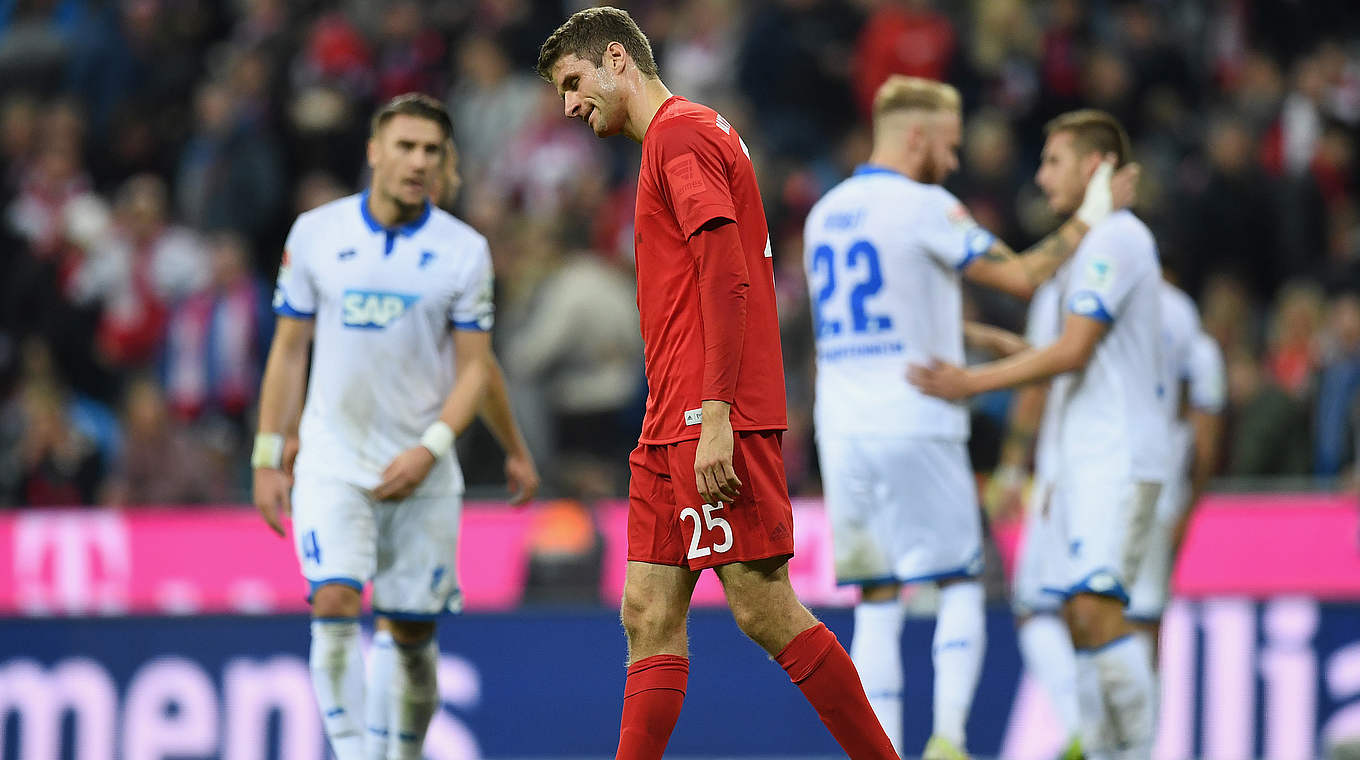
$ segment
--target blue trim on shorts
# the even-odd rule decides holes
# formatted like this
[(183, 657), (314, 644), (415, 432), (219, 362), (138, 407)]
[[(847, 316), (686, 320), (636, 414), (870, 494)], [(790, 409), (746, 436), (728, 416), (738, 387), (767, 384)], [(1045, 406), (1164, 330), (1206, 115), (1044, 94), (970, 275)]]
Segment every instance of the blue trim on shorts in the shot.
[(1079, 593), (1087, 593), (1116, 599), (1122, 602), (1125, 607), (1129, 605), (1130, 597), (1123, 585), (1116, 580), (1112, 588), (1101, 590), (1092, 588), (1089, 584), (1095, 576), (1103, 574), (1115, 576), (1115, 572), (1108, 568), (1099, 568), (1087, 575), (1080, 581), (1069, 588), (1066, 595), (1068, 599)]
[(836, 582), (837, 587), (844, 586), (861, 586), (859, 587), (874, 585), (899, 585), (903, 582), (899, 580), (893, 575), (870, 578), (841, 580), (839, 578)]
[(1135, 634), (1131, 633), (1127, 633), (1101, 645), (1094, 647), (1087, 648), (1073, 647), (1076, 653), (1087, 655), (1094, 655), (1106, 650), (1119, 644), (1126, 640), (1130, 640)]
[(428, 613), (379, 609), (375, 607), (372, 613), (376, 616), (398, 621), (419, 622), (434, 622), (443, 612)]
[(312, 618), (312, 622), (335, 623), (356, 623), (360, 620), (358, 616), (321, 616)]
[(310, 603), (317, 589), (326, 585), (341, 585), (349, 587), (361, 593), (364, 587), (364, 583), (357, 579), (350, 577), (338, 576), (334, 577), (325, 578), (315, 581), (308, 579), (309, 588), (307, 597), (307, 601)]
[(928, 582), (937, 582), (946, 580), (978, 578), (982, 573), (981, 569), (975, 572), (970, 572), (969, 568), (974, 562), (970, 562), (966, 565), (951, 570), (930, 574), (905, 578), (900, 581), (905, 584)]
[(1130, 614), (1126, 612), (1125, 619), (1130, 622), (1148, 624), (1160, 623), (1165, 613), (1143, 615), (1141, 614)]

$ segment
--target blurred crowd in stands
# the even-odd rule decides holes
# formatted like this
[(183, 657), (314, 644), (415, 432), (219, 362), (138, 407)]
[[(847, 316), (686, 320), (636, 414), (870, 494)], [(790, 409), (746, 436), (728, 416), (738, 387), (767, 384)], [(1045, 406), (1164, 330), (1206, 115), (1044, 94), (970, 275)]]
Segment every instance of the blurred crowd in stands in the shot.
[[(269, 292), (289, 224), (296, 214), (363, 187), (368, 118), (377, 103), (412, 89), (445, 98), (453, 117), (464, 183), (455, 211), (490, 238), (497, 274), (497, 346), (522, 423), (552, 493), (589, 498), (621, 494), (645, 396), (631, 272), (631, 215), (639, 147), (621, 138), (603, 141), (561, 115), (560, 99), (532, 73), (538, 45), (579, 0), (302, 0), (0, 0), (0, 505), (153, 504), (248, 502), (247, 452), (259, 379), (272, 325)], [(1125, 121), (1145, 170), (1138, 211), (1157, 232), (1165, 267), (1194, 296), (1227, 357), (1230, 400), (1222, 476), (1347, 477), (1354, 469), (1360, 384), (1360, 10), (1352, 0), (936, 0), (645, 0), (625, 3), (651, 37), (664, 79), (674, 92), (716, 107), (742, 132), (760, 175), (775, 255), (789, 393), (788, 472), (794, 493), (819, 492), (811, 420), (811, 331), (801, 257), (801, 224), (812, 203), (868, 155), (867, 111), (875, 87), (891, 72), (946, 79), (964, 95), (966, 125), (961, 171), (947, 184), (983, 222), (1018, 249), (1055, 226), (1032, 180), (1046, 119), (1077, 106), (1103, 107)], [(499, 494), (500, 456), (488, 434), (476, 430), (459, 442), (474, 493)], [(1005, 412), (1005, 396), (980, 398), (975, 406), (975, 464), (987, 472)], [(970, 292), (970, 314), (1018, 329), (1024, 306), (987, 293)]]

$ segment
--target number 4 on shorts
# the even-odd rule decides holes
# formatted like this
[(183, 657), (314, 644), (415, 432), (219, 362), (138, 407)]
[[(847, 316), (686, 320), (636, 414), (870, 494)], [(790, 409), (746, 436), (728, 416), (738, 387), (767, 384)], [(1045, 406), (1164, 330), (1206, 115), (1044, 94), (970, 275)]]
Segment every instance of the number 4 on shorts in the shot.
[[(703, 505), (703, 523), (701, 527), (699, 511), (692, 507), (685, 508), (680, 514), (681, 520), (692, 519), (694, 523), (694, 529), (688, 554), (689, 560), (708, 556), (711, 552), (724, 553), (731, 549), (733, 542), (733, 535), (730, 524), (723, 517), (715, 517), (713, 513), (724, 508), (722, 503)], [(704, 529), (711, 531), (716, 528), (723, 533), (723, 542), (707, 547), (701, 547), (702, 533)]]

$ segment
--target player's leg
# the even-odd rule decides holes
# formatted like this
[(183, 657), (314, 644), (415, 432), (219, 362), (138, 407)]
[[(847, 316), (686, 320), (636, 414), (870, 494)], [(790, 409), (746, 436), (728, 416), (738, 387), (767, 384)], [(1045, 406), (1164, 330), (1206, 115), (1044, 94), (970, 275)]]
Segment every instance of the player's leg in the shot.
[[(900, 601), (900, 590), (891, 561), (893, 553), (892, 536), (881, 531), (879, 522), (892, 523), (892, 515), (878, 514), (893, 511), (895, 505), (887, 503), (874, 492), (877, 481), (870, 463), (860, 452), (862, 442), (851, 436), (819, 435), (817, 443), (838, 584), (861, 586), (861, 597), (855, 608), (850, 653), (871, 705), (881, 725), (899, 755), (903, 746), (903, 698), (904, 679), (901, 640), (905, 611)], [(869, 448), (882, 444), (876, 441)]]
[(723, 565), (715, 568), (724, 586), (729, 606), (740, 629), (775, 658), (801, 691), (851, 760), (897, 757), (868, 700), (853, 662), (831, 631), (814, 617), (796, 598), (788, 578), (787, 557), (780, 557)]
[(904, 669), (901, 653), (905, 609), (900, 600), (901, 585), (896, 583), (866, 584), (862, 587), (861, 598), (854, 611), (854, 626), (850, 653), (869, 701), (883, 729), (900, 755), (903, 747), (903, 707)]
[(1130, 602), (1126, 614), (1145, 650), (1149, 653), (1153, 679), (1152, 716), (1155, 737), (1161, 702), (1161, 683), (1159, 673), (1159, 648), (1161, 621), (1169, 596), (1170, 578), (1174, 563), (1172, 552), (1173, 533), (1182, 513), (1188, 484), (1179, 482), (1166, 484), (1159, 495), (1155, 511), (1156, 517), (1149, 534), (1143, 555), (1130, 591)]
[(377, 621), (373, 657), (376, 661), (369, 671), (368, 750), (369, 760), (419, 760), (430, 723), (439, 707), (437, 676), (439, 651), (435, 631), (435, 618), (448, 611), (457, 599), (456, 552), (461, 514), (461, 498), (453, 494), (421, 494), (397, 503), (376, 503), (379, 539), (373, 603)]
[(986, 640), (985, 617), (985, 593), (978, 578), (969, 577), (942, 581), (940, 585), (938, 614), (932, 647), (932, 657), (934, 668), (934, 717), (932, 734), (953, 745), (955, 755), (965, 747), (965, 727), (980, 674)]
[(360, 589), (373, 572), (376, 529), (364, 495), (354, 487), (337, 481), (299, 477), (293, 492), (295, 542), (303, 572), (309, 581), (313, 616), (309, 662), (313, 684), (328, 739), (338, 760), (360, 760), (363, 756), (364, 673), (359, 622), (361, 607)]
[[(1078, 562), (1072, 567), (1082, 573), (1067, 606), (1074, 644), (1078, 651), (1079, 684), (1088, 702), (1093, 699), (1092, 683), (1097, 687), (1111, 720), (1120, 752), (1150, 753), (1154, 731), (1154, 682), (1150, 653), (1125, 616), (1124, 608), (1128, 600), (1124, 587), (1136, 573), (1138, 561), (1146, 547), (1147, 535), (1153, 516), (1158, 487), (1151, 484), (1130, 484), (1118, 490), (1116, 504), (1103, 515), (1107, 522), (1098, 528), (1088, 521), (1084, 530), (1089, 539), (1084, 564)], [(1084, 511), (1074, 507), (1072, 515)]]
[(1061, 558), (1062, 548), (1052, 486), (1046, 482), (1036, 482), (1030, 502), (1012, 586), (1012, 609), (1015, 615), (1019, 647), (1026, 671), (1033, 675), (1047, 693), (1062, 724), (1067, 740), (1065, 757), (1080, 757), (1080, 707), (1077, 696), (1075, 654), (1069, 631), (1060, 611), (1062, 597), (1057, 593), (1063, 585), (1056, 560)]
[[(735, 504), (704, 505), (705, 527), (701, 533), (698, 520), (682, 520), (682, 531), (693, 550), (688, 554), (691, 568), (715, 567), (738, 627), (776, 659), (811, 704), (851, 760), (897, 757), (866, 696), (854, 664), (833, 633), (821, 623), (797, 600), (790, 583), (786, 564), (793, 551), (792, 516), (784, 474), (780, 435), (776, 433), (739, 434), (734, 447), (734, 468), (744, 487)], [(688, 459), (688, 471), (692, 471), (694, 445), (680, 445), (671, 471), (678, 471)], [(699, 504), (691, 476), (684, 491), (677, 480), (675, 494)]]
[(620, 615), (628, 641), (628, 667), (616, 758), (620, 760), (652, 760), (661, 758), (683, 706), (689, 667), (686, 623), (690, 599), (699, 574), (685, 567), (686, 550), (674, 525), (678, 518), (671, 481), (667, 447), (640, 444), (630, 456), (628, 531), (628, 561)]

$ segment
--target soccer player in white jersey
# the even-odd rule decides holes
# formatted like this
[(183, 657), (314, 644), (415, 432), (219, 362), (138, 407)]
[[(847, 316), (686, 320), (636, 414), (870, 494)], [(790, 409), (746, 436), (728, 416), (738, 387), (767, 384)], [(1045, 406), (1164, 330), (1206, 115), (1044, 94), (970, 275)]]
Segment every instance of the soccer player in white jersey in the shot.
[(1091, 200), (1076, 217), (1025, 255), (1018, 255), (975, 222), (957, 199), (938, 185), (956, 168), (961, 127), (959, 93), (945, 83), (894, 75), (878, 90), (874, 107), (874, 147), (869, 162), (816, 203), (805, 223), (805, 261), (815, 314), (817, 353), (816, 425), (839, 583), (861, 585), (861, 602), (856, 608), (852, 655), (882, 726), (902, 751), (901, 584), (931, 580), (940, 584), (940, 601), (934, 641), (934, 728), (925, 758), (964, 758), (964, 730), (985, 647), (980, 526), (975, 488), (967, 455), (968, 417), (964, 408), (925, 396), (903, 380), (907, 365), (934, 357), (963, 359), (960, 276), (1026, 298), (1071, 254), (1087, 229), (1110, 211), (1109, 171), (1092, 184)]
[[(478, 411), (490, 371), (491, 261), (485, 238), (428, 201), (452, 128), (440, 103), (422, 95), (403, 95), (386, 104), (373, 118), (367, 156), (373, 177), (368, 190), (301, 214), (288, 235), (275, 296), (276, 329), (262, 384), (259, 426), (253, 457), (255, 503), (272, 529), (283, 535), (282, 519), (292, 512), (296, 551), (312, 593), (311, 662), (315, 692), (332, 748), (339, 760), (418, 758), (430, 720), (437, 708), (435, 618), (457, 601), (456, 552), (463, 481), (451, 444)], [(376, 699), (368, 707), (378, 724), (365, 751), (365, 686), (358, 627), (362, 589), (370, 579), (380, 628), (390, 633), (395, 665), (375, 691), (389, 695), (385, 711)], [(283, 437), (301, 406), (300, 445), (293, 479), (282, 468)], [(309, 345), (313, 348), (310, 378), (306, 371)]]
[(1191, 298), (1168, 280), (1161, 283), (1163, 361), (1161, 406), (1170, 426), (1168, 471), (1156, 506), (1155, 517), (1145, 552), (1130, 590), (1128, 616), (1150, 651), (1155, 672), (1161, 621), (1168, 599), (1170, 580), (1183, 531), (1193, 505), (1197, 502), (1217, 460), (1220, 418), (1225, 401), (1226, 387), (1223, 358), (1216, 341), (1203, 331), (1195, 304)]
[[(1057, 481), (1049, 509), (1067, 548), (1063, 571), (1064, 609), (1076, 649), (1084, 748), (1090, 757), (1146, 758), (1152, 750), (1154, 688), (1150, 655), (1124, 615), (1131, 585), (1151, 527), (1157, 495), (1166, 473), (1167, 422), (1159, 404), (1161, 353), (1161, 279), (1154, 240), (1145, 225), (1128, 211), (1117, 212), (1095, 226), (1081, 243), (1069, 266), (1062, 300), (1066, 312), (1061, 335), (1049, 346), (1027, 350), (1003, 360), (965, 369), (944, 360), (912, 367), (909, 378), (924, 392), (955, 401), (981, 392), (1030, 383), (1072, 371), (1057, 420)], [(1065, 114), (1050, 122), (1037, 181), (1057, 214), (1076, 211), (1086, 183), (1109, 155), (1121, 162), (1129, 158), (1128, 138), (1114, 117), (1089, 109)]]

